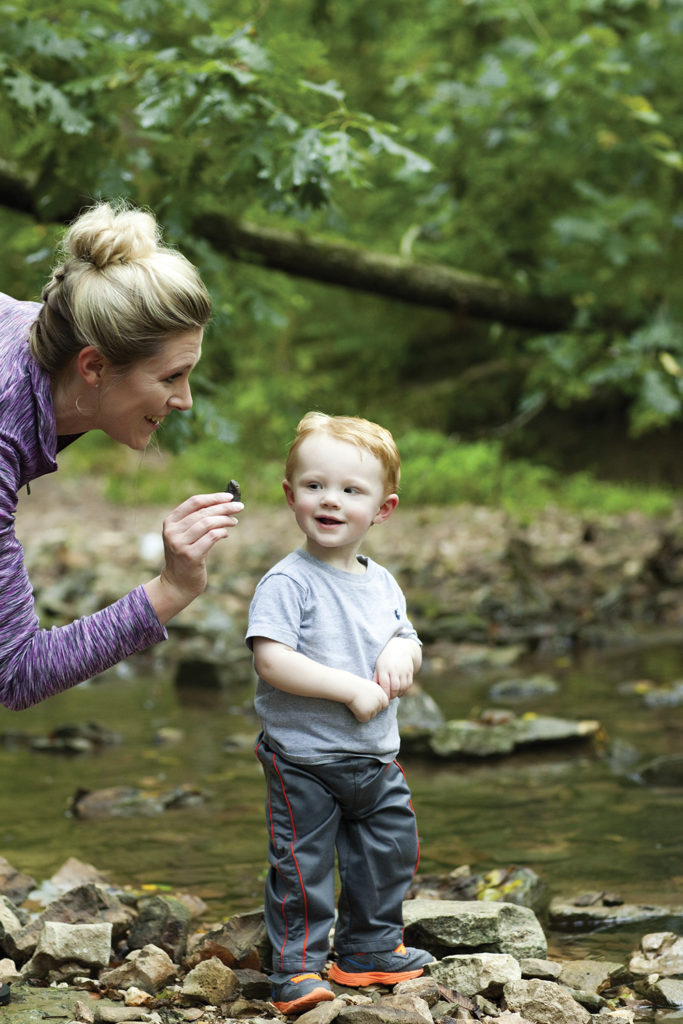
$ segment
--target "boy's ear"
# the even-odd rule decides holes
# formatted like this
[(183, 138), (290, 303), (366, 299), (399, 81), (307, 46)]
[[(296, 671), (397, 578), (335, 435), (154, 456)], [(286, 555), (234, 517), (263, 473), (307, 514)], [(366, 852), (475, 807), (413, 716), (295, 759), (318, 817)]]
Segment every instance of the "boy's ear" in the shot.
[(282, 486), (284, 491), (288, 506), (293, 509), (294, 506), (294, 493), (290, 483), (286, 478), (282, 482)]
[(391, 494), (384, 498), (382, 505), (380, 507), (378, 512), (372, 522), (376, 524), (386, 521), (391, 515), (396, 508), (399, 502), (398, 494)]

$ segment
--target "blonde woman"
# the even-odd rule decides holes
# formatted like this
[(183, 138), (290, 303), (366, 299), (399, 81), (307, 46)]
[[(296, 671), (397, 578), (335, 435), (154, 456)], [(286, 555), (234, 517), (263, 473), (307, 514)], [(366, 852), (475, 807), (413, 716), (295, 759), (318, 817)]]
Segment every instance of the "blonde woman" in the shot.
[(59, 628), (41, 629), (34, 608), (33, 593), (13, 525), (19, 490), (38, 477), (57, 470), (57, 453), (88, 431), (98, 429), (133, 450), (142, 450), (168, 414), (192, 406), (189, 376), (200, 357), (203, 332), (211, 314), (210, 298), (195, 268), (181, 254), (163, 243), (155, 218), (145, 211), (101, 203), (84, 212), (67, 230), (58, 265), (43, 292), (42, 303), (18, 301), (0, 293), (0, 704), (12, 709), (23, 709), (78, 683), (166, 637), (165, 624), (206, 588), (207, 557), (216, 543), (227, 536), (243, 506), (227, 492), (191, 496), (168, 515), (163, 524), (165, 564), (159, 576), (143, 584), (108, 607)]

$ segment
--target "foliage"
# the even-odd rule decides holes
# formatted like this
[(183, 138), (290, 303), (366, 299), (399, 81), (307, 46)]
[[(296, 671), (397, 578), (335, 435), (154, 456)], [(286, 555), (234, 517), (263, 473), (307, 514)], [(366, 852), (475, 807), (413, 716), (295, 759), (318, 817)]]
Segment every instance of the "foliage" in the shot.
[[(600, 395), (625, 395), (633, 434), (664, 427), (680, 417), (683, 398), (682, 261), (683, 85), (683, 9), (678, 0), (535, 0), (402, 0), (325, 0), (222, 4), (215, 0), (79, 0), (57, 7), (48, 0), (0, 0), (0, 130), (7, 141), (0, 171), (20, 168), (38, 202), (38, 224), (21, 212), (0, 214), (0, 288), (22, 297), (36, 297), (52, 262), (56, 219), (73, 213), (74, 181), (82, 198), (122, 196), (155, 209), (169, 236), (197, 262), (215, 298), (215, 313), (195, 387), (196, 413), (164, 432), (165, 445), (226, 443), (262, 461), (276, 460), (301, 413), (312, 407), (379, 418), (400, 435), (416, 425), (448, 434), (453, 428), (491, 433), (503, 423), (527, 425), (543, 404), (572, 405)], [(218, 255), (195, 230), (196, 218), (205, 213), (245, 215), (270, 224), (316, 230), (389, 252), (485, 274), (538, 297), (571, 297), (577, 312), (568, 330), (542, 336), (415, 309), (312, 284)], [(473, 391), (471, 372), (479, 369), (482, 383)]]
[[(515, 519), (523, 522), (550, 505), (589, 515), (616, 515), (635, 510), (647, 515), (663, 515), (673, 511), (674, 495), (663, 488), (646, 488), (597, 480), (588, 473), (562, 474), (522, 459), (507, 459), (502, 443), (496, 441), (464, 442), (433, 431), (413, 430), (397, 438), (403, 466), (400, 490), (401, 503), (408, 506), (474, 504), (504, 508)], [(254, 462), (243, 447), (206, 437), (177, 455), (153, 449), (142, 455), (125, 451), (101, 434), (87, 435), (60, 455), (60, 468), (67, 474), (101, 478), (107, 499), (124, 504), (159, 504), (171, 507), (193, 493), (222, 491), (230, 477), (239, 479), (246, 504), (276, 504), (283, 501), (281, 482), (289, 435), (281, 439), (281, 457)]]

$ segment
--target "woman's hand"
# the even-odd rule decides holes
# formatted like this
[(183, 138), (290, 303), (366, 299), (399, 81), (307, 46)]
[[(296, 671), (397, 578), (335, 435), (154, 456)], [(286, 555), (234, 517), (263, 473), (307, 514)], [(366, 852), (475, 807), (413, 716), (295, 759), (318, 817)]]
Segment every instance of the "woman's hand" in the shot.
[(163, 625), (184, 608), (205, 589), (207, 582), (206, 558), (216, 542), (228, 536), (229, 529), (237, 525), (236, 515), (245, 507), (242, 503), (228, 500), (225, 492), (192, 496), (170, 513), (163, 522), (162, 533), (166, 563), (159, 576), (143, 587), (160, 621)]

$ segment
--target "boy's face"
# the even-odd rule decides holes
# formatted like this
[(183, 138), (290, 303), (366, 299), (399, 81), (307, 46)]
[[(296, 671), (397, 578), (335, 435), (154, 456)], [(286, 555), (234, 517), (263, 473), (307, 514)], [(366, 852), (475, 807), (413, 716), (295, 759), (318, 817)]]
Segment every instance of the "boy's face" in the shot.
[(339, 555), (355, 556), (362, 540), (371, 525), (388, 518), (398, 502), (397, 496), (385, 494), (385, 472), (381, 461), (369, 451), (321, 432), (316, 432), (305, 438), (299, 447), (292, 479), (282, 481), (289, 507), (293, 509), (297, 523), (306, 536), (308, 552), (325, 561), (336, 561)]

